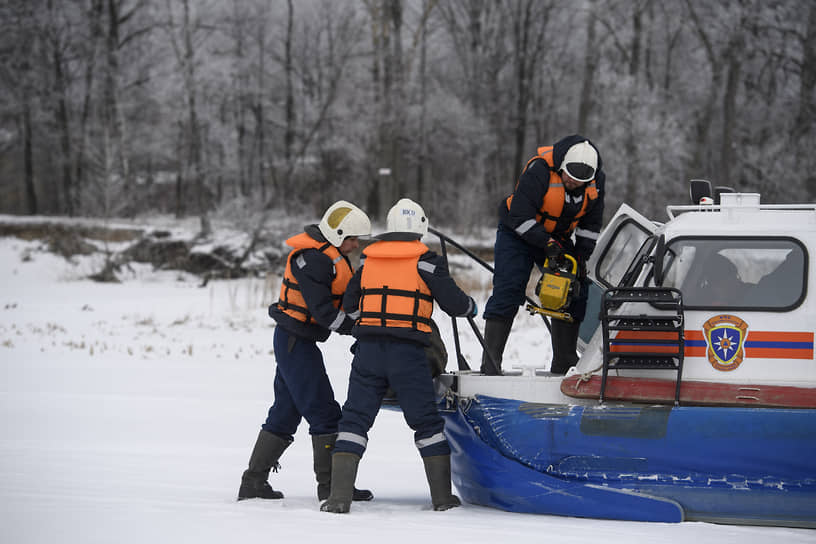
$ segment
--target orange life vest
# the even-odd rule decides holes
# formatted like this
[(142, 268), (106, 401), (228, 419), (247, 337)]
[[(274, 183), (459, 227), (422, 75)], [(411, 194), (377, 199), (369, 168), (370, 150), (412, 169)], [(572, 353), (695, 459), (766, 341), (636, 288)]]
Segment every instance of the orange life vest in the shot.
[(331, 285), (332, 302), (336, 309), (340, 307), (343, 294), (353, 274), (353, 270), (347, 260), (342, 256), (337, 248), (329, 243), (316, 240), (304, 232), (286, 240), (287, 245), (294, 248), (289, 254), (279, 297), (278, 306), (283, 312), (297, 320), (311, 324), (317, 323), (312, 316), (304, 299), (297, 281), (292, 273), (292, 261), (302, 250), (313, 248), (322, 252), (331, 258), (334, 266), (334, 278)]
[(428, 247), (418, 241), (380, 241), (370, 245), (364, 251), (366, 257), (361, 276), (361, 293), (359, 326), (411, 328), (422, 332), (431, 332), (431, 317), (433, 310), (433, 298), (427, 285), (420, 276), (417, 268), (419, 257), (428, 251)]
[[(554, 167), (553, 156), (553, 146), (546, 146), (537, 148), (537, 155), (528, 161), (523, 171), (527, 170), (532, 162), (539, 159), (544, 160), (550, 167), (549, 187), (545, 194), (541, 205), (536, 215), (536, 221), (544, 224), (545, 230), (549, 233), (553, 232), (562, 214), (566, 195), (562, 178)], [(587, 213), (590, 202), (598, 198), (598, 193), (595, 178), (587, 183), (581, 208), (570, 223), (567, 235), (573, 231), (582, 217)], [(513, 196), (514, 195), (511, 194), (505, 202), (509, 211)]]

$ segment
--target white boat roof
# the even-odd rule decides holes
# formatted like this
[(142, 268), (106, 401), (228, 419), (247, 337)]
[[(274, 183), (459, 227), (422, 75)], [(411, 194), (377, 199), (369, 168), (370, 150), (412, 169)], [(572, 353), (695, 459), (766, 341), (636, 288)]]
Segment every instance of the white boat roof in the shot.
[(670, 238), (680, 235), (766, 235), (773, 234), (782, 236), (789, 235), (803, 236), (807, 233), (816, 234), (816, 204), (780, 205), (760, 204), (760, 194), (752, 193), (726, 193), (721, 195), (721, 205), (711, 205), (666, 206), (670, 220), (660, 229)]

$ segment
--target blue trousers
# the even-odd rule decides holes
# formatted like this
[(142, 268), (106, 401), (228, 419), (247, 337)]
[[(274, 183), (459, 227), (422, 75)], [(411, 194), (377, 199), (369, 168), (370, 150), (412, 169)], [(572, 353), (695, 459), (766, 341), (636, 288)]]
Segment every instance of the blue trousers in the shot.
[(266, 431), (292, 440), (298, 426), (304, 417), (309, 424), (309, 433), (315, 435), (336, 433), (341, 413), (339, 404), (335, 400), (334, 393), (326, 371), (322, 354), (314, 341), (293, 335), (278, 325), (275, 329), (273, 344), (277, 365), (274, 383), (274, 402), (262, 427)]
[[(493, 291), (486, 304), (483, 314), (484, 319), (513, 320), (520, 306), (526, 303), (526, 288), (534, 265), (542, 266), (546, 258), (546, 250), (531, 245), (522, 240), (501, 223), (498, 228), (494, 250), (494, 262)], [(568, 309), (577, 323), (582, 321), (586, 312), (588, 285), (586, 279), (582, 279), (579, 297), (574, 298)]]
[(437, 408), (431, 375), (424, 348), (418, 344), (380, 339), (375, 340), (362, 338), (357, 341), (351, 369), (347, 399), (343, 407), (335, 452), (349, 452), (362, 456), (367, 446), (368, 432), (373, 425), (384, 395), (389, 386), (396, 394), (406, 422), (414, 432), (415, 443), (422, 457), (450, 454), (450, 448), (443, 433), (444, 421)]

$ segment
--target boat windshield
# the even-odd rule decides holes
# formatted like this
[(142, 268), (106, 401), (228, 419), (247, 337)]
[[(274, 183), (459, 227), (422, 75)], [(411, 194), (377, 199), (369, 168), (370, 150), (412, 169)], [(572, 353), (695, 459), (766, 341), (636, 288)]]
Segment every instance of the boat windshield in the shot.
[(679, 288), (683, 295), (683, 303), (685, 308), (761, 310), (784, 311), (792, 309), (800, 304), (806, 291), (807, 269), (806, 251), (801, 243), (791, 238), (682, 238), (671, 241), (667, 246), (663, 286)]

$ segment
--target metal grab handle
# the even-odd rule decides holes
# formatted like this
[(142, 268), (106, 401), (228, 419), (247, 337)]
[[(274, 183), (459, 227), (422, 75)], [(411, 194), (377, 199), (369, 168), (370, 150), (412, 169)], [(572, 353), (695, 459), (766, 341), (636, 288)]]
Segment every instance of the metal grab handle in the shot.
[[(447, 243), (449, 243), (461, 251), (486, 269), (492, 274), (494, 274), (494, 268), (465, 247), (443, 233), (429, 226), (429, 232), (435, 235), (439, 238), (443, 259), (448, 266), (447, 249)], [(451, 316), (458, 370), (472, 370), (462, 354), (459, 337), (458, 325), (455, 316)], [(473, 318), (468, 316), (467, 320), (482, 347), (483, 352), (487, 354), (487, 359), (492, 366), (495, 373), (500, 375), (499, 367), (492, 354), (487, 350), (485, 341)], [(549, 332), (551, 333), (551, 324), (544, 314), (540, 314)], [(539, 305), (530, 297), (526, 295), (526, 300), (537, 307)]]
[[(458, 369), (461, 370), (471, 370), (471, 369), (461, 352), (457, 321), (455, 316), (451, 316), (455, 347)], [(446, 266), (448, 265), (446, 241), (440, 234), (440, 240), (443, 260), (445, 261)], [(436, 234), (436, 231), (431, 231)]]
[[(435, 235), (440, 239), (440, 243), (442, 247), (443, 256), (447, 262), (445, 243), (449, 243), (464, 253), (486, 269), (492, 274), (494, 274), (494, 268), (462, 245), (438, 230), (432, 227), (428, 227), (429, 232)], [(549, 333), (553, 332), (552, 331), (550, 322), (544, 314), (539, 314), (547, 327)], [(539, 303), (529, 296), (525, 295), (526, 301), (531, 304), (538, 307)]]

